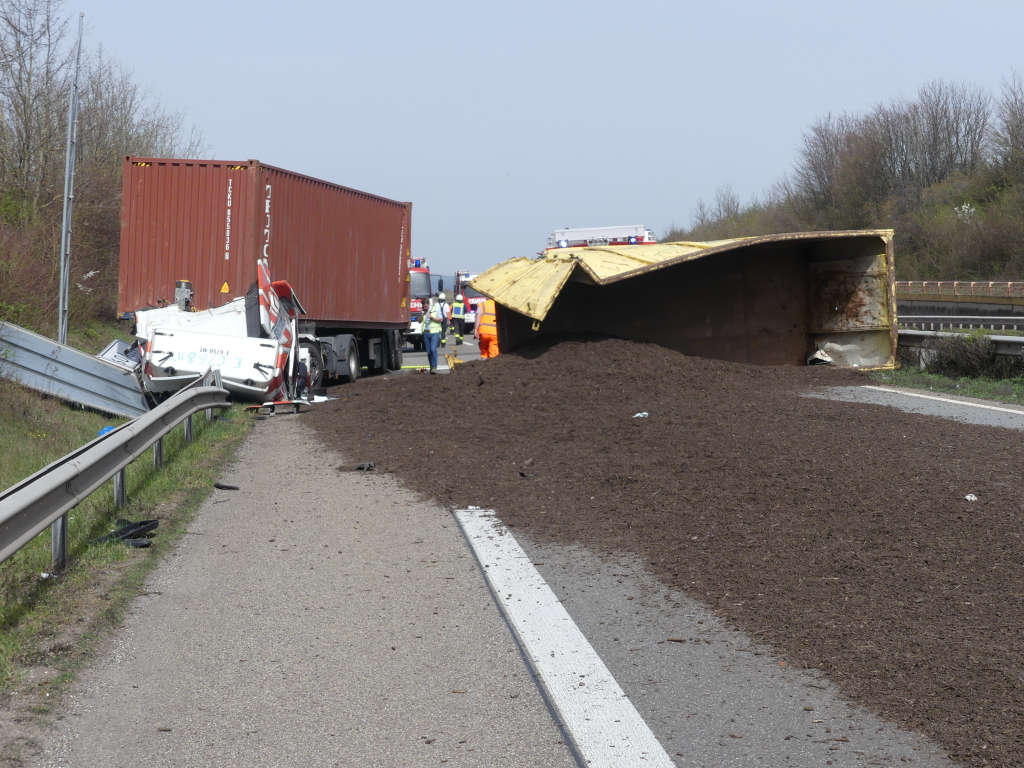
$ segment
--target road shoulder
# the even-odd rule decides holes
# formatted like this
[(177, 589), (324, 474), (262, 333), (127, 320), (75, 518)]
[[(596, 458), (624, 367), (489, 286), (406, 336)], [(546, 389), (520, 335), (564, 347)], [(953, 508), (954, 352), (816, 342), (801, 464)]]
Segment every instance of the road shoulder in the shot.
[(71, 689), (39, 765), (360, 765), (570, 766), (575, 764), (449, 512), (406, 491), (392, 476), (349, 470), (353, 463), (318, 446), (300, 417), (280, 415), (260, 422), (223, 479), (240, 490), (217, 492), (206, 502), (178, 549), (154, 572), (123, 626)]

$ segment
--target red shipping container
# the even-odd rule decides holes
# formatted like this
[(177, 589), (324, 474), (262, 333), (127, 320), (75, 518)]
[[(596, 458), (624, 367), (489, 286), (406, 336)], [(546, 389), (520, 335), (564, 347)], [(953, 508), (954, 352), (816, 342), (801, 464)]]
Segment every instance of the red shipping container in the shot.
[(302, 319), (314, 321), (318, 329), (404, 329), (409, 323), (409, 267), (411, 255), (411, 205), (259, 163), (128, 157), (124, 160), (118, 304), (118, 315), (174, 301), (175, 281), (191, 280), (194, 306), (201, 311), (244, 294), (256, 278), (256, 259), (268, 257), (272, 279), (289, 280), (308, 313)]

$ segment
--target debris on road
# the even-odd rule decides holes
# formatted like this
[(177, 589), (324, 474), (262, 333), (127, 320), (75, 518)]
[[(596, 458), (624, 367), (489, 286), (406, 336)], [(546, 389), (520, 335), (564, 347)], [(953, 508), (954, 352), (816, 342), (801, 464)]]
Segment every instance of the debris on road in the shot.
[(115, 529), (99, 540), (100, 542), (119, 541), (130, 547), (137, 548), (145, 548), (151, 545), (149, 538), (158, 526), (160, 521), (153, 519), (133, 522), (125, 519), (117, 519), (115, 523)]

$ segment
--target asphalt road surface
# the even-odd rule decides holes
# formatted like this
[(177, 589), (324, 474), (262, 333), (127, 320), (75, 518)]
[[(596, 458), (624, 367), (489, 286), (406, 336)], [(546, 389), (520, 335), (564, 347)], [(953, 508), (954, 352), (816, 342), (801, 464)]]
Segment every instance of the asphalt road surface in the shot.
[[(467, 361), (480, 359), (479, 349), (476, 340), (471, 336), (467, 336), (462, 345), (455, 345), (451, 336), (445, 347), (440, 347), (438, 354), (438, 372), (447, 373), (449, 368), (444, 354), (452, 354), (460, 360)], [(411, 346), (407, 346), (403, 353), (403, 371), (409, 372), (428, 369), (427, 355), (425, 351), (421, 352), (413, 351)]]
[(297, 766), (571, 766), (576, 764), (450, 513), (412, 495), (389, 476), (348, 470), (341, 457), (329, 454), (314, 467), (301, 417), (279, 415), (257, 423), (235, 466), (222, 479), (242, 489), (213, 493), (175, 553), (154, 573), (122, 629), (74, 685), (38, 766)]

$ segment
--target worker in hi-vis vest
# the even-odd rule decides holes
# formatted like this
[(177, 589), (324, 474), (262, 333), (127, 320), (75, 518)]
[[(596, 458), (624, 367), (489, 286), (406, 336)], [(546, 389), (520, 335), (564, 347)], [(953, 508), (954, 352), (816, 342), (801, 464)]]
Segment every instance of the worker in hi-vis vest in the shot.
[(462, 294), (457, 294), (455, 300), (451, 308), (452, 328), (454, 335), (455, 345), (462, 345), (464, 337), (465, 311), (464, 299)]
[(447, 322), (445, 296), (444, 292), (439, 292), (437, 298), (431, 301), (427, 314), (427, 324), (424, 332), (424, 336), (430, 373), (436, 374), (438, 347)]
[(494, 300), (486, 299), (479, 310), (479, 316), (474, 329), (474, 336), (478, 339), (481, 358), (493, 358), (498, 356), (499, 352), (498, 337), (496, 317), (496, 306)]

